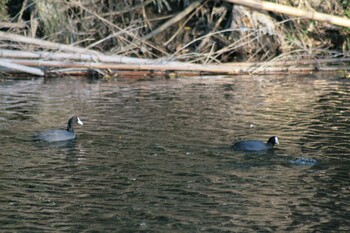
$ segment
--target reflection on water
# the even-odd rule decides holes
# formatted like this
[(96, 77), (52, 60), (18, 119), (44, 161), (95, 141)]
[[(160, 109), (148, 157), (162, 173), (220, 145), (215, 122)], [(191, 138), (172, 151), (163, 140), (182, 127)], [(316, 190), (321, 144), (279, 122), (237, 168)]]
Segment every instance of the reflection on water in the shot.
[[(173, 80), (143, 81), (118, 80), (109, 82), (89, 81), (82, 79), (38, 79), (19, 81), (4, 81), (0, 83), (0, 183), (1, 203), (0, 226), (3, 231), (51, 231), (190, 232), (203, 231), (220, 232), (311, 231), (330, 232), (350, 231), (350, 223), (348, 219), (350, 188), (349, 184), (350, 112), (350, 81), (334, 78), (290, 76), (286, 77), (247, 77), (189, 78)], [(73, 113), (80, 113), (85, 126), (76, 128), (77, 140), (68, 142), (49, 144), (34, 142), (30, 139), (33, 133), (48, 129), (65, 128), (67, 120)], [(271, 135), (279, 135), (280, 143), (272, 153), (247, 153), (230, 150), (231, 141), (249, 138), (266, 141)], [(318, 161), (314, 166), (289, 163), (300, 157)]]

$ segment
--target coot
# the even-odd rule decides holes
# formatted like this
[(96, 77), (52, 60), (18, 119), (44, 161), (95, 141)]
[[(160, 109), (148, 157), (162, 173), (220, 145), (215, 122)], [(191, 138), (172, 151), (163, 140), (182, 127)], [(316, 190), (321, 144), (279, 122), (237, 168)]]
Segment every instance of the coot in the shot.
[(76, 136), (74, 129), (74, 124), (78, 124), (83, 125), (83, 122), (76, 116), (74, 116), (70, 118), (67, 124), (67, 129), (65, 130), (51, 130), (40, 133), (39, 134), (34, 136), (34, 139), (37, 140), (49, 142), (54, 142), (70, 140), (75, 138)]
[(268, 150), (273, 148), (275, 144), (279, 144), (277, 135), (272, 137), (271, 136), (267, 142), (268, 143), (261, 142), (263, 141), (254, 140), (250, 140), (238, 142), (233, 145), (233, 147), (235, 150), (246, 151), (259, 151)]

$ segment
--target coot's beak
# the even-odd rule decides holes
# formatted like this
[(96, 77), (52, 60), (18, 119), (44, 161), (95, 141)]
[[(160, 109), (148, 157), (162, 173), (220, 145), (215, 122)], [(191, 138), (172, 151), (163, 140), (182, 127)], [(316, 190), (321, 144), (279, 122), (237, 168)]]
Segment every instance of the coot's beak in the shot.
[(77, 123), (81, 125), (83, 125), (83, 123), (79, 118), (78, 116), (77, 119)]
[(276, 142), (274, 143), (279, 144), (278, 138), (276, 136), (275, 141)]

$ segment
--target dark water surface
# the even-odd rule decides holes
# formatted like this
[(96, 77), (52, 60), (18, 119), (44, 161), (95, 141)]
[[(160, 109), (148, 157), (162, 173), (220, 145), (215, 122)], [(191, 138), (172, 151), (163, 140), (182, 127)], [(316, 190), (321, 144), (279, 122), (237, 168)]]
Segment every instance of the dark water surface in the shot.
[[(239, 232), (350, 232), (350, 80), (342, 80), (330, 75), (323, 77), (292, 76), (286, 77), (242, 77), (194, 78), (148, 81), (123, 80), (104, 82), (67, 78), (63, 79), (3, 80), (0, 84), (0, 227), (1, 231), (36, 232)], [(80, 112), (84, 127), (76, 126), (77, 139), (67, 143), (45, 144), (31, 141), (32, 134), (46, 129), (65, 128), (68, 118), (75, 112)], [(256, 154), (231, 151), (230, 143), (243, 138), (266, 140), (273, 135), (279, 136), (280, 144), (273, 152)], [(316, 159), (317, 165), (300, 165), (288, 162), (299, 157)]]

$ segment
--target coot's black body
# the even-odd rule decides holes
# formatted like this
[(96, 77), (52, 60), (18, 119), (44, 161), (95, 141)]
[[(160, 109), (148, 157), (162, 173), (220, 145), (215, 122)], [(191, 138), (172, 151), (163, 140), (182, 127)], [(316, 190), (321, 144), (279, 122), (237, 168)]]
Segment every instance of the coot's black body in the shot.
[(278, 140), (277, 136), (273, 136), (272, 138), (271, 136), (267, 142), (268, 143), (265, 143), (261, 141), (255, 140), (251, 140), (243, 141), (235, 143), (232, 147), (236, 150), (245, 151), (261, 151), (273, 149), (274, 145), (279, 143)]
[(67, 129), (65, 130), (51, 130), (43, 132), (40, 133), (34, 136), (34, 139), (37, 140), (49, 142), (54, 142), (70, 140), (75, 138), (76, 136), (74, 129), (74, 124), (78, 124), (83, 125), (83, 122), (76, 116), (74, 116), (70, 118), (67, 124)]

